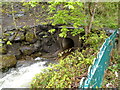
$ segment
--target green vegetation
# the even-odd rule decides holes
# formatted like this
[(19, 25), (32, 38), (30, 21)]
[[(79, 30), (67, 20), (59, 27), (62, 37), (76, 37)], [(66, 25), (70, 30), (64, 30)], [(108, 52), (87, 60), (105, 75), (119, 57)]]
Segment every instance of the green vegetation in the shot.
[(106, 85), (108, 85), (107, 89), (108, 88), (112, 88), (120, 86), (119, 85), (120, 80), (119, 82), (119, 77), (120, 63), (120, 54), (119, 56), (116, 49), (114, 49), (113, 54), (114, 54), (111, 59), (110, 62), (110, 64), (106, 72), (104, 77), (104, 81), (102, 87), (105, 88), (106, 88)]
[[(62, 37), (67, 37), (66, 32), (71, 31), (71, 34), (74, 36), (84, 31), (86, 35), (91, 32), (92, 29), (97, 30), (105, 27), (114, 29), (118, 27), (118, 21), (117, 23), (118, 13), (118, 3), (110, 2), (85, 2), (87, 3), (79, 2), (35, 2), (36, 0), (32, 0), (29, 2), (17, 2), (15, 3), (3, 2), (5, 10), (4, 8), (2, 11), (2, 12), (8, 14), (12, 14), (14, 23), (14, 26), (17, 28), (16, 24), (18, 19), (18, 18), (15, 17), (15, 14), (21, 12), (21, 11), (25, 13), (29, 13), (29, 17), (33, 16), (34, 17), (35, 17), (33, 25), (35, 25), (39, 23), (42, 24), (52, 23), (52, 25), (60, 24), (64, 24), (62, 26), (61, 32), (59, 36)], [(70, 26), (77, 28), (80, 27), (84, 27), (84, 29), (75, 29), (69, 30), (65, 27)], [(16, 11), (15, 8), (14, 6), (13, 8), (13, 3), (16, 7), (18, 4), (25, 8), (21, 8), (21, 9)], [(5, 9), (8, 7), (5, 6), (7, 6), (11, 9)], [(40, 9), (40, 12), (36, 12), (37, 10), (39, 11)], [(63, 0), (65, 1), (67, 0)], [(33, 2), (31, 1), (35, 1)], [(21, 18), (20, 16), (19, 18)], [(30, 13), (31, 12), (33, 13)]]
[(50, 2), (49, 9), (49, 14), (48, 18), (52, 24), (53, 25), (60, 24), (64, 24), (62, 30), (61, 28), (61, 32), (60, 37), (66, 37), (66, 33), (67, 31), (71, 31), (71, 30), (66, 29), (66, 26), (70, 26), (69, 25), (74, 27), (77, 28), (81, 26), (85, 28), (83, 29), (74, 29), (71, 34), (74, 36), (82, 32), (83, 30), (86, 34), (86, 35), (91, 32), (92, 28), (94, 30), (98, 29), (97, 30), (104, 27), (111, 28), (117, 28), (117, 24), (118, 24), (116, 20), (118, 16), (118, 14), (117, 10), (118, 6), (117, 3), (110, 3), (112, 2), (107, 3), (103, 3), (97, 2), (93, 3), (89, 2), (88, 3), (76, 2)]
[[(98, 36), (97, 30), (104, 27), (113, 28), (117, 28), (117, 22), (115, 21), (117, 18), (117, 11), (116, 13), (117, 7), (117, 3), (92, 3), (70, 2), (50, 2), (49, 9), (49, 14), (50, 16), (48, 18), (52, 24), (53, 25), (59, 24), (63, 24), (61, 31), (62, 32), (58, 35), (61, 37), (65, 37), (67, 36), (66, 32), (71, 31), (71, 34), (74, 36), (84, 31), (86, 36), (80, 37), (85, 40), (84, 45), (86, 47), (85, 51), (83, 48), (82, 52), (76, 51), (69, 55), (64, 59), (60, 59), (59, 64), (56, 65), (52, 64), (51, 67), (53, 68), (49, 68), (42, 73), (39, 74), (34, 77), (34, 78), (31, 85), (32, 88), (67, 88), (78, 87), (80, 79), (76, 79), (76, 77), (79, 77), (86, 72), (90, 64), (91, 65), (92, 64), (92, 60), (95, 58), (100, 46), (103, 44), (105, 38), (107, 37), (104, 32), (100, 32), (100, 33)], [(80, 26), (84, 27), (84, 29), (80, 29), (68, 30), (66, 27), (68, 26), (72, 26), (76, 28), (80, 27)], [(110, 81), (105, 80), (104, 79), (104, 83), (107, 82), (105, 81), (109, 82)], [(51, 33), (55, 31), (54, 30), (50, 30)], [(104, 84), (103, 83), (103, 86), (106, 85)], [(114, 78), (113, 76), (112, 79)], [(92, 30), (92, 34), (91, 32)]]
[[(89, 43), (89, 48), (83, 49), (82, 52), (79, 52), (79, 50), (77, 50), (74, 52), (73, 52), (65, 58), (64, 59), (60, 59), (58, 64), (51, 64), (49, 68), (44, 70), (42, 73), (36, 75), (33, 80), (31, 84), (31, 87), (34, 88), (69, 88), (78, 87), (80, 79), (76, 77), (80, 77), (87, 72), (88, 68), (92, 63), (92, 62), (96, 56), (99, 49), (94, 47), (96, 42), (97, 43), (99, 47), (100, 46), (103, 44), (100, 41), (104, 42), (104, 40), (106, 36), (107, 35), (103, 34), (105, 32), (101, 32), (101, 38), (99, 38), (92, 43), (86, 42), (85, 44), (87, 45)], [(98, 35), (92, 33), (88, 38), (88, 39), (92, 39), (92, 41), (95, 39), (95, 35), (96, 35), (96, 37), (98, 37)]]
[[(98, 52), (100, 47), (103, 43), (105, 38), (107, 37), (104, 31), (100, 31), (101, 28), (105, 28), (105, 27), (109, 28), (114, 29), (118, 28), (118, 21), (117, 23), (118, 15), (118, 4), (113, 2), (84, 2), (86, 3), (80, 2), (44, 2), (34, 2), (30, 1), (32, 2), (24, 2), (18, 3), (25, 8), (21, 9), (24, 13), (29, 12), (29, 11), (34, 13), (31, 14), (30, 12), (29, 17), (34, 16), (37, 18), (32, 25), (41, 24), (53, 23), (51, 24), (54, 25), (61, 24), (62, 27), (61, 32), (58, 36), (66, 38), (68, 30), (72, 32), (70, 33), (74, 36), (78, 34), (84, 33), (86, 34), (79, 38), (83, 40), (84, 40), (83, 47), (73, 52), (65, 58), (64, 59), (60, 59), (58, 64), (55, 65), (53, 64), (50, 65), (51, 68), (44, 70), (44, 72), (39, 74), (35, 76), (31, 84), (32, 89), (33, 88), (67, 88), (78, 87), (80, 79), (79, 79), (75, 77), (80, 77), (87, 72), (88, 68), (92, 63), (93, 60)], [(118, 72), (119, 62), (120, 58), (117, 52), (114, 56), (113, 60), (110, 65), (107, 72), (105, 73), (106, 77), (104, 78), (103, 87), (107, 87), (105, 86), (108, 82), (112, 83), (113, 87), (117, 87), (118, 86), (118, 82), (116, 77), (114, 73)], [(3, 6), (5, 8), (2, 12), (7, 14), (11, 14), (13, 18), (15, 28), (17, 29), (16, 23), (19, 18), (15, 18), (15, 14), (20, 11), (15, 11), (14, 3), (4, 2), (3, 4), (9, 7), (10, 7), (10, 9), (6, 9), (6, 8), (7, 7)], [(56, 29), (52, 29), (48, 31), (52, 34), (55, 30)], [(76, 28), (77, 29), (67, 29), (68, 26)], [(8, 45), (12, 45), (12, 44), (9, 40), (7, 43)], [(36, 9), (40, 9), (41, 12), (34, 12), (38, 10)], [(15, 36), (13, 39), (17, 36), (17, 31)], [(34, 34), (32, 37), (35, 38)], [(34, 0), (32, 1), (36, 1), (38, 0)], [(9, 33), (8, 35), (5, 36), (9, 36)], [(23, 26), (26, 27), (28, 26)], [(84, 28), (79, 28), (82, 27)]]
[[(81, 53), (76, 50), (74, 54), (73, 52), (70, 56), (69, 54), (65, 59), (62, 59), (58, 62), (60, 63), (55, 65), (53, 64), (49, 65), (52, 66), (44, 71), (44, 72), (37, 75), (34, 78), (31, 85), (32, 88), (71, 88), (73, 83), (75, 83), (78, 82), (77, 85), (77, 86), (73, 86), (75, 87), (78, 87), (79, 82), (75, 80), (75, 77), (79, 77), (80, 76), (86, 72), (90, 64), (91, 66), (92, 62), (92, 61), (94, 57), (90, 55), (86, 56), (85, 54), (85, 56)], [(83, 50), (84, 54), (86, 53)]]

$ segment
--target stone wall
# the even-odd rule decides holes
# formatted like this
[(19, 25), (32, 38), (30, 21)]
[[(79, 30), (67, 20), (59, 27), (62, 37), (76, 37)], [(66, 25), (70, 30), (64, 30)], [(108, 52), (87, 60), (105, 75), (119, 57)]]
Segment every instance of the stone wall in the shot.
[[(57, 42), (57, 38), (59, 34), (60, 33), (58, 29), (60, 29), (59, 26), (53, 26), (50, 24), (46, 25), (40, 25), (32, 27), (22, 27), (16, 30), (17, 29), (8, 30), (3, 32), (2, 35), (3, 33), (0, 43), (1, 44), (3, 45), (0, 48), (0, 54), (5, 58), (1, 58), (0, 61), (1, 62), (7, 64), (5, 65), (1, 65), (0, 69), (3, 68), (10, 67), (16, 65), (18, 59), (19, 60), (21, 59), (25, 56), (40, 56), (46, 53), (54, 53), (61, 48), (63, 47), (61, 47), (61, 43), (63, 39), (64, 38), (60, 38)], [(67, 32), (68, 36), (67, 37), (72, 39), (74, 42), (74, 46), (76, 47), (80, 47), (81, 45), (81, 41), (79, 39), (79, 35), (78, 35), (74, 37), (70, 35), (70, 32)], [(57, 29), (55, 33), (53, 35), (47, 31), (54, 28)], [(10, 62), (11, 62), (8, 66), (5, 59), (6, 57), (8, 61), (10, 58)], [(18, 32), (15, 38), (14, 37), (14, 36), (16, 32)], [(37, 54), (38, 55), (33, 55), (33, 54)], [(13, 58), (10, 57), (15, 57)]]

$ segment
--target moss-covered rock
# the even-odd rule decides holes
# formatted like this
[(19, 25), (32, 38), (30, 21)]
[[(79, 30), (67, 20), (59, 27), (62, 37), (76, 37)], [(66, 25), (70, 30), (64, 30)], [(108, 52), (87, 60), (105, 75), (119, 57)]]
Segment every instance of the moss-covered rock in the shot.
[(10, 41), (13, 41), (13, 37), (14, 39), (14, 41), (19, 41), (24, 40), (25, 39), (24, 32), (25, 31), (19, 31), (16, 36), (15, 39), (14, 36), (15, 35), (17, 31), (13, 30), (14, 31), (8, 31), (4, 33), (3, 32), (3, 37), (6, 39)]
[(25, 36), (27, 42), (34, 43), (37, 39), (34, 33), (35, 32), (29, 31), (28, 31)]
[(7, 31), (3, 33), (4, 40), (5, 39), (11, 41), (15, 33), (15, 30), (9, 30), (11, 31)]
[(18, 41), (20, 40), (20, 41), (25, 39), (24, 32), (18, 32), (18, 33), (15, 38), (15, 39), (13, 40)]
[(6, 46), (0, 46), (0, 54), (6, 54), (7, 52)]
[(17, 61), (15, 56), (13, 55), (0, 55), (0, 69), (8, 68), (16, 65)]
[(21, 51), (23, 55), (30, 55), (35, 51), (34, 48), (35, 47), (29, 46), (24, 46), (20, 48), (20, 52)]
[(21, 43), (17, 42), (19, 43), (12, 43), (12, 45), (7, 45), (7, 50), (8, 52), (7, 53), (11, 55), (15, 55), (16, 57), (16, 59), (20, 59), (21, 57), (21, 53), (19, 49), (20, 49)]

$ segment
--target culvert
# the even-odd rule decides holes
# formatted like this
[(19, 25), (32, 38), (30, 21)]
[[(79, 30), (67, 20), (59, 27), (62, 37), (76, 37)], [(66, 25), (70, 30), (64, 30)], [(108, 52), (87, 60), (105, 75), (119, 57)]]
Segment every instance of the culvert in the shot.
[(61, 45), (62, 43), (62, 49), (64, 50), (74, 47), (74, 41), (70, 38), (63, 38), (62, 41)]

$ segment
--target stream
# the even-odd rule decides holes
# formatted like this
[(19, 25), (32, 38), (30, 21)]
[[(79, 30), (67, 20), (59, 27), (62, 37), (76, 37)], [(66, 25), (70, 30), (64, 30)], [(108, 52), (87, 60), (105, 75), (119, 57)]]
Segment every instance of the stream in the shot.
[(7, 71), (8, 72), (2, 73), (0, 81), (0, 90), (3, 88), (29, 88), (30, 86), (30, 84), (34, 76), (38, 73), (42, 72), (42, 69), (45, 69), (47, 66), (48, 68), (47, 63), (51, 63), (50, 60), (42, 60), (43, 58), (38, 57), (34, 59), (36, 61), (33, 63), (26, 62), (22, 65), (18, 65), (18, 67), (16, 68), (12, 68)]

